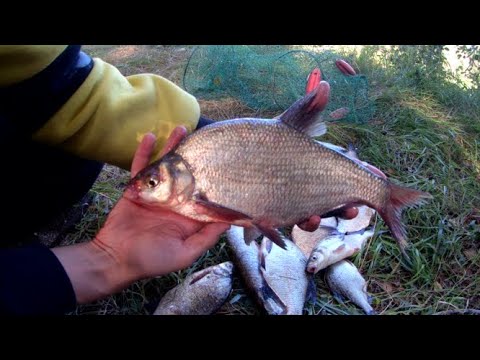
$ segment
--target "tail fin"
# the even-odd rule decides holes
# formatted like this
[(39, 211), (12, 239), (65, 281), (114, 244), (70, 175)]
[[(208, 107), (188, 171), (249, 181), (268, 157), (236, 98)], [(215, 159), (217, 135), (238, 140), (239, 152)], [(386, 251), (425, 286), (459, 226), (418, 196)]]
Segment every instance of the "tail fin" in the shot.
[(405, 256), (406, 254), (405, 249), (407, 245), (406, 234), (406, 230), (401, 220), (402, 210), (407, 207), (424, 204), (428, 200), (432, 198), (430, 194), (416, 190), (407, 188), (390, 183), (389, 182), (390, 192), (390, 197), (383, 208), (379, 210), (379, 213), (388, 226), (400, 249)]

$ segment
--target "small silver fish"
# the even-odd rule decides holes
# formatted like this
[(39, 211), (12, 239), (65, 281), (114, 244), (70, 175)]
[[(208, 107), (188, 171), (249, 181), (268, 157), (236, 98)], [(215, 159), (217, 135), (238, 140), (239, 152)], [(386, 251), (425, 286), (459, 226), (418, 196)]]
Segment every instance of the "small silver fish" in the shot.
[(256, 242), (252, 242), (247, 245), (244, 239), (244, 228), (232, 225), (226, 233), (227, 237), (227, 242), (232, 250), (234, 257), (234, 261), (248, 289), (253, 292), (254, 297), (260, 305), (263, 306), (263, 296), (262, 292), (263, 284), (263, 279), (259, 269), (260, 269), (260, 245)]
[(319, 271), (346, 258), (352, 256), (360, 251), (367, 239), (369, 239), (374, 233), (372, 229), (367, 229), (352, 233), (347, 234), (343, 234), (332, 228), (330, 235), (317, 243), (311, 254), (307, 263), (307, 271), (315, 274)]
[(232, 275), (234, 267), (231, 261), (212, 266), (187, 276), (183, 282), (165, 294), (161, 300), (153, 315), (207, 315), (212, 314), (218, 310), (224, 303), (228, 297), (232, 289)]
[[(372, 217), (375, 213), (374, 209), (364, 206), (360, 206), (358, 214), (354, 219), (343, 219), (336, 217), (329, 217), (321, 220), (321, 225), (315, 232), (308, 232), (301, 229), (295, 225), (292, 230), (292, 239), (295, 243), (309, 259), (309, 263), (307, 267), (307, 271), (315, 273), (331, 264), (353, 255), (362, 248), (366, 240), (374, 234), (371, 229), (366, 230), (370, 223)], [(354, 154), (351, 158), (357, 158)]]
[(232, 226), (227, 232), (227, 241), (233, 251), (240, 274), (260, 305), (271, 315), (301, 315), (307, 298), (314, 297), (315, 289), (312, 277), (305, 273), (305, 268), (307, 259), (300, 249), (288, 239), (284, 239), (286, 247), (285, 251), (265, 237), (263, 238), (260, 247), (255, 241), (247, 245), (244, 239), (244, 228), (236, 226)]
[[(300, 249), (294, 243), (285, 238), (286, 251), (281, 248), (266, 237), (263, 237), (261, 247), (260, 270), (264, 280), (264, 287), (273, 293), (266, 294), (270, 299), (274, 299), (275, 305), (281, 304), (279, 308), (282, 312), (274, 311), (278, 314), (285, 315), (302, 315), (309, 288), (309, 278), (305, 271), (307, 259)], [(268, 301), (269, 305), (272, 302)], [(271, 306), (272, 310), (275, 307)]]
[(367, 315), (372, 315), (376, 314), (369, 301), (370, 298), (367, 292), (367, 284), (366, 282), (356, 267), (349, 260), (343, 260), (330, 266), (327, 270), (325, 276), (326, 281), (331, 291), (338, 297), (344, 297), (348, 299), (364, 310)]

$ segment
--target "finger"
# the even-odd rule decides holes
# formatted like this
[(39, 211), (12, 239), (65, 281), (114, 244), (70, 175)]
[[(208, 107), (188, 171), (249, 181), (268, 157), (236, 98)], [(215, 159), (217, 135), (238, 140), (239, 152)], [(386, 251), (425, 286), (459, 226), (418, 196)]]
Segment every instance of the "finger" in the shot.
[(162, 150), (159, 156), (159, 159), (168, 153), (180, 143), (187, 135), (187, 129), (183, 126), (177, 126), (172, 132), (167, 140), (166, 144)]
[(191, 261), (194, 261), (206, 251), (214, 246), (218, 241), (221, 234), (230, 228), (230, 224), (220, 223), (212, 223), (206, 225), (199, 231), (187, 239), (184, 244), (185, 248), (184, 255), (187, 258)]
[(147, 133), (143, 138), (136, 151), (132, 162), (131, 171), (131, 176), (132, 178), (141, 170), (148, 165), (151, 154), (155, 146), (156, 139), (155, 135), (151, 133)]
[(314, 215), (307, 220), (299, 224), (298, 223), (298, 227), (305, 231), (312, 232), (316, 231), (317, 230), (319, 226), (321, 221), (321, 217), (316, 215)]
[(343, 210), (342, 214), (341, 212), (338, 217), (342, 218), (347, 220), (355, 218), (358, 214), (359, 212), (358, 208), (354, 207), (353, 207)]

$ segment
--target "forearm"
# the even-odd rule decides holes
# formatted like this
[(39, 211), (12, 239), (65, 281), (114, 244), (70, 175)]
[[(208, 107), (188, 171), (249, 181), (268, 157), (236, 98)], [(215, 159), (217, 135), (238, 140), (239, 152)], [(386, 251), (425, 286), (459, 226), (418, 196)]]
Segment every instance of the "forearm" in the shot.
[(145, 134), (151, 132), (157, 136), (157, 144), (152, 159), (161, 151), (167, 138), (175, 127), (181, 125), (186, 127), (189, 132), (194, 132), (200, 116), (200, 108), (195, 98), (168, 80), (154, 74), (144, 74), (125, 77), (114, 67), (97, 58), (90, 74), (83, 84), (61, 109), (40, 129), (32, 137), (37, 141), (60, 147), (79, 156), (112, 164), (128, 170), (136, 148)]
[(63, 314), (74, 310), (76, 305), (95, 301), (120, 291), (138, 279), (112, 256), (94, 241), (51, 249), (39, 244), (16, 248), (0, 250), (0, 314), (34, 315)]
[(84, 243), (51, 249), (59, 260), (66, 272), (72, 284), (75, 293), (76, 299), (79, 304), (87, 303), (101, 299), (107, 296), (120, 291), (135, 281), (134, 277), (112, 256), (106, 251), (97, 245), (94, 241)]

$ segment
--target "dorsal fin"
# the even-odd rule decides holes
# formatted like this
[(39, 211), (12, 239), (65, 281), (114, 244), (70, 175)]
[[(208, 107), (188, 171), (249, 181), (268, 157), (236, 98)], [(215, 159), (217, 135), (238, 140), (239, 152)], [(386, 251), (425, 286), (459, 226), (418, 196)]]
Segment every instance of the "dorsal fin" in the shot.
[(329, 99), (330, 87), (326, 81), (321, 81), (315, 89), (304, 97), (295, 102), (295, 103), (280, 116), (280, 121), (292, 127), (301, 132), (313, 137), (323, 135), (326, 131), (326, 126), (321, 116), (321, 112), (325, 109)]
[(360, 159), (358, 157), (357, 151), (356, 150), (352, 143), (349, 143), (348, 146), (348, 151), (344, 154), (347, 156), (352, 159), (358, 160), (360, 161)]

